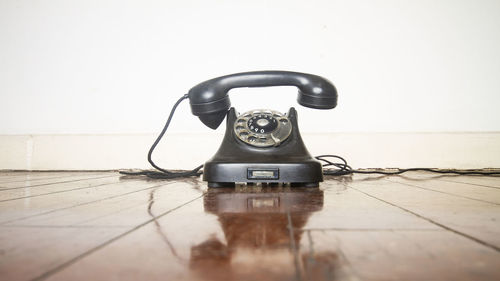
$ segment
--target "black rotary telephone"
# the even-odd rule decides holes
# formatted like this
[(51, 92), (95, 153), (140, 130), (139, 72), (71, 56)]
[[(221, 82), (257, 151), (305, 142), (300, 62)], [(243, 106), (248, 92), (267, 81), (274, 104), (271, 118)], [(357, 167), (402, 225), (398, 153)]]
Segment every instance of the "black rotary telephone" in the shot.
[(234, 108), (230, 107), (229, 90), (242, 87), (295, 86), (299, 89), (297, 100), (302, 106), (318, 109), (333, 109), (337, 103), (337, 91), (333, 84), (324, 78), (314, 75), (303, 73), (283, 71), (257, 71), (240, 73), (215, 78), (201, 83), (193, 87), (187, 95), (190, 101), (192, 113), (198, 117), (208, 127), (216, 129), (227, 116), (227, 122), (225, 136), (219, 149), (213, 157), (205, 163), (203, 170), (203, 180), (208, 182), (208, 187), (229, 187), (238, 182), (247, 183), (289, 183), (293, 186), (306, 186), (311, 187), (318, 186), (323, 179), (322, 165), (310, 155), (305, 146), (300, 135), (297, 122), (297, 112), (293, 107), (285, 114), (269, 109), (252, 110), (239, 115)]
[[(153, 178), (171, 179), (181, 177), (199, 176), (203, 167), (203, 180), (208, 182), (208, 187), (231, 187), (238, 183), (261, 183), (272, 184), (287, 183), (291, 186), (317, 187), (323, 179), (323, 174), (338, 176), (356, 173), (369, 174), (398, 175), (409, 171), (425, 171), (443, 174), (478, 175), (498, 175), (500, 172), (477, 169), (462, 170), (450, 169), (412, 168), (389, 171), (352, 169), (344, 158), (336, 155), (321, 155), (314, 158), (308, 152), (300, 135), (297, 122), (297, 112), (293, 107), (285, 114), (269, 109), (258, 109), (239, 114), (231, 107), (228, 93), (232, 88), (248, 87), (295, 86), (299, 89), (297, 100), (302, 106), (318, 109), (333, 109), (337, 103), (337, 91), (333, 84), (326, 79), (312, 74), (284, 71), (257, 71), (233, 74), (208, 80), (195, 86), (175, 103), (163, 129), (148, 152), (148, 163), (161, 172), (149, 171), (119, 171), (123, 175), (144, 175)], [(204, 164), (190, 171), (176, 172), (164, 169), (156, 165), (152, 159), (152, 153), (166, 131), (177, 107), (184, 99), (189, 99), (192, 112), (207, 126), (215, 130), (227, 116), (226, 132), (221, 145), (215, 155)], [(332, 162), (326, 158), (339, 159), (342, 163)], [(339, 169), (322, 169), (331, 166)]]

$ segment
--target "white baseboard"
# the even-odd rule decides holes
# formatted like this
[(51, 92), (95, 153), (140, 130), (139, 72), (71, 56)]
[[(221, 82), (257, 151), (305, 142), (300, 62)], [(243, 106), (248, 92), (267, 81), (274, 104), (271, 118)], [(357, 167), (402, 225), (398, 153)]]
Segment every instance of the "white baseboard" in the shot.
[[(335, 154), (346, 158), (353, 168), (427, 167), (440, 168), (500, 168), (500, 133), (329, 133), (327, 134), (304, 134), (303, 138), (312, 155), (327, 154)], [(147, 151), (157, 135), (143, 134), (131, 135), (0, 135), (0, 169), (41, 170), (96, 170), (150, 167), (146, 159)], [(188, 169), (197, 166), (210, 158), (216, 151), (223, 137), (218, 131), (200, 134), (170, 134), (160, 144), (153, 157), (160, 166), (171, 169)]]

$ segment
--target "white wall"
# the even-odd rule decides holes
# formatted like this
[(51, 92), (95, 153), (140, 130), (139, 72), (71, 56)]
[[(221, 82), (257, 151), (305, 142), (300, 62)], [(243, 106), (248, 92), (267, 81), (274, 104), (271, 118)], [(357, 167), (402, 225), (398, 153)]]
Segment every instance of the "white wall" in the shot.
[[(0, 5), (0, 134), (123, 133), (156, 132), (161, 128), (173, 102), (195, 84), (216, 76), (247, 70), (278, 69), (308, 72), (325, 76), (335, 83), (339, 92), (339, 107), (331, 111), (321, 111), (299, 108), (302, 130), (315, 132), (372, 131), (500, 131), (500, 51), (500, 1), (495, 0), (357, 1), (130, 1), (115, 0), (75, 1), (25, 1), (1, 0)], [(296, 106), (296, 90), (292, 88), (278, 89), (246, 89), (232, 91), (233, 104), (241, 111), (258, 107), (269, 107), (284, 111), (290, 106)], [(176, 117), (174, 131), (203, 132), (209, 130), (189, 114), (189, 107), (185, 103)], [(328, 122), (316, 123), (318, 117)]]
[[(312, 110), (296, 105), (296, 89), (288, 87), (253, 89), (239, 89), (231, 91), (232, 104), (240, 111), (264, 107), (285, 111), (292, 105), (299, 109), (301, 131), (306, 133), (357, 132), (480, 132), (500, 131), (500, 1), (496, 0), (415, 0), (293, 1), (289, 0), (245, 1), (84, 0), (78, 1), (55, 0), (33, 1), (1, 0), (0, 5), (0, 135), (32, 135), (89, 134), (152, 135), (160, 130), (174, 101), (197, 83), (217, 76), (243, 71), (274, 69), (307, 72), (324, 76), (334, 82), (339, 92), (339, 103), (336, 109), (329, 111)], [(190, 114), (186, 101), (178, 111), (170, 131), (175, 134), (187, 133), (204, 134), (210, 130)], [(0, 168), (18, 167), (12, 155)], [(47, 157), (64, 157), (50, 151), (41, 153)], [(18, 147), (30, 147), (30, 137)], [(2, 151), (16, 151), (13, 146), (6, 146)], [(48, 164), (36, 166), (43, 169), (56, 167)], [(2, 144), (15, 143), (18, 138), (12, 138)], [(500, 166), (500, 162), (488, 162), (484, 164)], [(449, 142), (454, 138), (443, 137)]]
[[(322, 133), (316, 134), (310, 133), (303, 136), (311, 155), (334, 154), (343, 156), (352, 167), (361, 168), (427, 167), (442, 168), (500, 168), (500, 133)], [(70, 135), (0, 136), (0, 169), (43, 170), (96, 170), (136, 168), (151, 168), (146, 158), (149, 147), (156, 136), (151, 134), (118, 135)], [(162, 167), (172, 169), (192, 169), (209, 159), (216, 151), (220, 143), (220, 138), (210, 131), (196, 134), (187, 134), (177, 133), (169, 135), (158, 147), (153, 156), (154, 161)]]

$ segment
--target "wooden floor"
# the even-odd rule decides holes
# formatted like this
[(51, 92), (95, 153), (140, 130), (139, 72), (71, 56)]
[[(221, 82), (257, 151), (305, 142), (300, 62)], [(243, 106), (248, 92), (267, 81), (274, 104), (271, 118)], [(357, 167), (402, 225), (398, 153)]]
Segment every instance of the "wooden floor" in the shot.
[(136, 177), (124, 177), (112, 172), (37, 173), (3, 172), (0, 176), (0, 280), (7, 280), (320, 280), (500, 280), (500, 177), (460, 176), (442, 176), (426, 173), (410, 173), (403, 176), (362, 176), (327, 178), (318, 189), (310, 189), (283, 187), (241, 186), (234, 189), (207, 189), (205, 183), (196, 179), (170, 180), (148, 180)]

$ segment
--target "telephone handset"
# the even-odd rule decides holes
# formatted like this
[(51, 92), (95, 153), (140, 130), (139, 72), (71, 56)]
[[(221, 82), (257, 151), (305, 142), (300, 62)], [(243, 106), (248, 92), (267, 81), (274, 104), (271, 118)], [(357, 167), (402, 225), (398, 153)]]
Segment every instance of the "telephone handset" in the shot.
[(188, 94), (192, 112), (208, 127), (216, 129), (227, 116), (227, 124), (224, 139), (219, 149), (213, 157), (205, 163), (203, 171), (203, 179), (208, 182), (208, 187), (219, 187), (234, 186), (236, 182), (249, 183), (289, 183), (293, 186), (318, 186), (323, 179), (322, 167), (320, 162), (316, 161), (308, 152), (301, 138), (298, 128), (296, 111), (293, 107), (285, 114), (269, 109), (252, 110), (239, 115), (234, 108), (230, 108), (229, 90), (242, 87), (295, 86), (299, 89), (297, 100), (302, 106), (318, 109), (333, 109), (337, 103), (337, 92), (333, 84), (324, 78), (311, 74), (283, 71), (258, 71), (239, 73), (215, 78), (201, 83), (191, 88)]
[(331, 109), (335, 107), (337, 103), (337, 92), (333, 84), (324, 78), (315, 75), (303, 73), (284, 71), (254, 71), (234, 74), (220, 77), (205, 81), (191, 88), (188, 94), (190, 102), (192, 113), (198, 117), (208, 127), (215, 129), (220, 125), (230, 107), (230, 103), (228, 91), (234, 88), (247, 87), (290, 86), (296, 86), (299, 90), (297, 99), (298, 103), (306, 107), (318, 109)]

